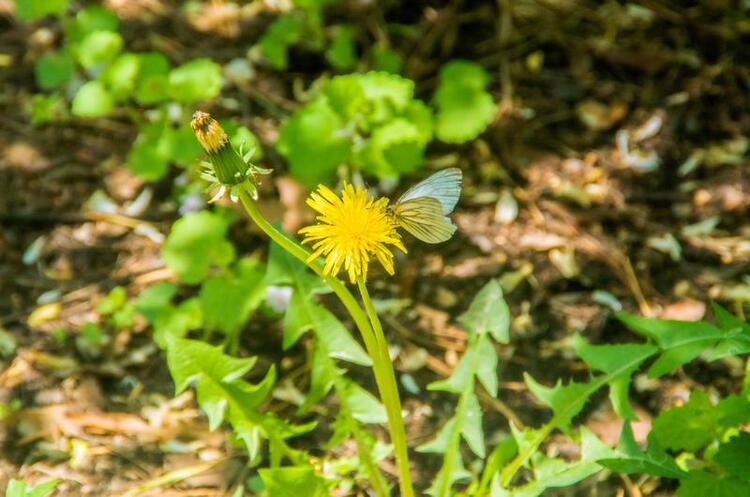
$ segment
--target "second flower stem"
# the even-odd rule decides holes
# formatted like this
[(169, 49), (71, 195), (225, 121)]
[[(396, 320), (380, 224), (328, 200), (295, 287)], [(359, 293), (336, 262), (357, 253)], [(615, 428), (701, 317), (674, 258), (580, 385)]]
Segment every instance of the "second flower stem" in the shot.
[[(358, 278), (358, 287), (371, 325), (375, 336), (377, 357), (371, 357), (374, 364), (381, 363), (382, 371), (385, 376), (384, 383), (385, 391), (381, 391), (381, 396), (386, 409), (389, 424), (392, 428), (391, 435), (400, 476), (400, 483), (406, 483), (409, 491), (413, 492), (412, 487), (409, 468), (408, 449), (402, 415), (402, 411), (395, 374), (389, 354), (387, 342), (379, 319), (368, 291), (364, 278)], [(401, 491), (402, 496), (414, 495), (405, 493), (402, 485)]]

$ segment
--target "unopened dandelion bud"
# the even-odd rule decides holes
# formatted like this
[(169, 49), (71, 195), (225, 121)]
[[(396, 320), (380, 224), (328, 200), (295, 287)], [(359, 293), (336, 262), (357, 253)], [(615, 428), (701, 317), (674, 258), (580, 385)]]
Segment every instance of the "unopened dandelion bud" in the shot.
[(228, 137), (217, 121), (207, 113), (197, 110), (193, 115), (191, 126), (198, 140), (209, 157), (217, 182), (223, 185), (232, 186), (241, 183), (247, 176), (249, 166), (239, 155), (232, 146)]
[(245, 191), (252, 199), (257, 199), (257, 175), (270, 174), (270, 170), (255, 166), (249, 162), (250, 152), (243, 157), (232, 146), (228, 137), (217, 121), (208, 114), (197, 110), (192, 117), (191, 126), (198, 140), (211, 161), (202, 163), (204, 168), (201, 176), (211, 184), (209, 188), (215, 190), (211, 202), (218, 200), (228, 194), (231, 200), (236, 201), (241, 191)]

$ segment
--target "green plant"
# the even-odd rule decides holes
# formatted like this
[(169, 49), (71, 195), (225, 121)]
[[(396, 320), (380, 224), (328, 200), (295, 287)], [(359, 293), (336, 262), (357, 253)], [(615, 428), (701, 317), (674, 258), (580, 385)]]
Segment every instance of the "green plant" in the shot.
[[(266, 453), (270, 467), (258, 471), (268, 493), (304, 488), (316, 495), (325, 495), (335, 486), (341, 491), (359, 481), (381, 497), (390, 493), (377, 462), (390, 452), (367, 431), (367, 424), (388, 423), (399, 472), (400, 494), (413, 495), (409, 478), (408, 455), (400, 413), (400, 403), (381, 325), (363, 278), (357, 280), (363, 308), (340, 280), (327, 273), (297, 242), (268, 223), (258, 212), (251, 184), (239, 183), (238, 195), (250, 217), (273, 240), (264, 269), (255, 262), (254, 283), (236, 293), (240, 300), (233, 300), (232, 279), (224, 280), (233, 260), (206, 256), (205, 247), (221, 248), (225, 230), (195, 230), (211, 234), (211, 238), (189, 237), (190, 244), (166, 242), (165, 257), (179, 275), (183, 265), (201, 268), (185, 282), (202, 285), (199, 295), (174, 306), (175, 285), (162, 284), (141, 295), (136, 307), (154, 324), (158, 342), (166, 349), (170, 368), (180, 392), (192, 384), (213, 428), (226, 420), (256, 465)], [(742, 428), (750, 419), (750, 375), (741, 393), (716, 399), (697, 389), (686, 404), (657, 414), (645, 449), (635, 444), (629, 422), (636, 418), (628, 396), (632, 377), (646, 366), (646, 375), (658, 378), (703, 355), (708, 361), (750, 353), (750, 326), (715, 304), (716, 324), (648, 319), (626, 314), (617, 315), (626, 326), (647, 340), (643, 342), (595, 345), (576, 334), (572, 342), (577, 355), (592, 370), (589, 379), (545, 386), (526, 373), (527, 390), (552, 411), (551, 419), (541, 427), (520, 429), (510, 422), (510, 434), (488, 449), (478, 388), (495, 397), (498, 389), (496, 345), (508, 343), (510, 315), (498, 282), (492, 280), (482, 288), (458, 322), (469, 332), (467, 349), (449, 378), (431, 384), (428, 389), (458, 395), (456, 411), (431, 440), (417, 448), (417, 452), (441, 455), (442, 464), (427, 492), (434, 496), (530, 497), (542, 495), (548, 489), (568, 486), (602, 472), (636, 473), (679, 481), (679, 497), (694, 497), (714, 488), (720, 496), (736, 495), (748, 487), (746, 471), (736, 462), (750, 456), (747, 432)], [(296, 401), (301, 416), (332, 393), (339, 407), (328, 449), (351, 437), (357, 445), (357, 460), (348, 461), (325, 455), (325, 471), (312, 456), (293, 446), (293, 438), (315, 428), (315, 423), (294, 423), (262, 410), (276, 379), (272, 366), (257, 384), (240, 379), (258, 362), (253, 358), (236, 358), (207, 343), (186, 337), (193, 330), (205, 329), (205, 315), (212, 310), (236, 337), (247, 319), (246, 308), (257, 309), (267, 289), (280, 287), (290, 288), (284, 315), (282, 348), (289, 349), (310, 332), (308, 363), (310, 382), (307, 393)], [(606, 388), (614, 412), (625, 421), (619, 446), (609, 448), (584, 426), (576, 425), (576, 418), (593, 394)], [(580, 458), (572, 460), (546, 455), (540, 447), (558, 429), (581, 445)], [(318, 296), (332, 291), (341, 300), (361, 334), (364, 350), (349, 334), (344, 324), (318, 301)], [(350, 365), (371, 367), (378, 389), (377, 398), (347, 376)], [(227, 289), (227, 298), (202, 302), (211, 282)], [(191, 219), (224, 219), (208, 212), (187, 217)], [(176, 225), (170, 239), (182, 239), (184, 227)], [(198, 262), (174, 262), (172, 250), (178, 260), (195, 257)], [(237, 340), (225, 338), (224, 342), (237, 351)], [(462, 439), (470, 452), (462, 451)], [(256, 299), (252, 305), (241, 302)]]
[(59, 480), (52, 480), (33, 486), (31, 486), (21, 480), (11, 479), (8, 483), (5, 493), (5, 497), (47, 497), (54, 491), (59, 484)]

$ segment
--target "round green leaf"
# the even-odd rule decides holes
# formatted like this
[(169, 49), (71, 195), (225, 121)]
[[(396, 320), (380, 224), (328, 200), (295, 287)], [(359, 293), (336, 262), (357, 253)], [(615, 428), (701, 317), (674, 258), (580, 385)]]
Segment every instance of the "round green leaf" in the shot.
[(73, 74), (74, 62), (68, 53), (64, 52), (56, 52), (43, 55), (37, 62), (35, 66), (35, 73), (37, 82), (39, 86), (45, 89), (50, 89), (61, 85), (68, 81)]
[(81, 42), (76, 49), (78, 59), (82, 66), (89, 68), (98, 64), (106, 63), (112, 60), (120, 51), (123, 45), (123, 40), (120, 34), (115, 32), (100, 30), (88, 34)]
[(74, 98), (72, 104), (72, 114), (83, 117), (99, 117), (104, 116), (110, 113), (114, 106), (114, 99), (110, 93), (100, 81), (89, 81), (80, 88)]
[(169, 75), (169, 95), (175, 100), (188, 103), (211, 99), (219, 95), (223, 82), (220, 66), (209, 59), (204, 58), (191, 61), (171, 71)]

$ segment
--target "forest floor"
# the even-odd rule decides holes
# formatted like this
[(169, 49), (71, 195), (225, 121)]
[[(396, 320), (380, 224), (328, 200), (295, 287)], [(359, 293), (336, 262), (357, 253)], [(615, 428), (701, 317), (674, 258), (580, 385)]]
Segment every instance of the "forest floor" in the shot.
[[(493, 3), (452, 1), (438, 7), (423, 2), (371, 16), (355, 8), (336, 13), (369, 28), (383, 20), (415, 25), (420, 42), (392, 40), (394, 48), (405, 55), (404, 74), (417, 82), (417, 97), (435, 88), (435, 69), (449, 58), (464, 57), (481, 62), (491, 73), (498, 109), (494, 124), (477, 140), (461, 148), (437, 146), (428, 151), (428, 167), (457, 166), (464, 171), (465, 187), (454, 217), (459, 229), (452, 241), (438, 247), (410, 244), (408, 258), (398, 258), (396, 276), (375, 278), (374, 295), (392, 305), (383, 322), (395, 353), (397, 374), (410, 376), (421, 392), (402, 391), (410, 445), (422, 444), (452, 412), (451, 402), (423, 387), (449, 373), (465, 346), (465, 333), (454, 321), (488, 278), (501, 278), (513, 319), (511, 344), (501, 352), (500, 399), (481, 398), (489, 412), (484, 426), (507, 430), (507, 417), (525, 425), (538, 425), (546, 414), (524, 387), (523, 371), (548, 384), (559, 378), (580, 378), (586, 369), (571, 355), (570, 339), (577, 331), (595, 343), (623, 341), (630, 335), (612, 316), (617, 309), (653, 316), (692, 320), (708, 316), (712, 299), (739, 313), (750, 299), (750, 158), (750, 68), (745, 61), (750, 29), (738, 30), (731, 16), (712, 2), (678, 10), (663, 2), (640, 1), (649, 14), (607, 2), (521, 2), (510, 19), (502, 19)], [(241, 452), (233, 447), (225, 430), (210, 431), (190, 392), (177, 397), (164, 360), (141, 322), (118, 338), (122, 354), (105, 363), (83, 359), (59, 331), (61, 327), (73, 333), (96, 313), (96, 302), (117, 284), (134, 296), (151, 283), (172, 278), (159, 258), (160, 243), (179, 214), (168, 196), (175, 174), (154, 185), (151, 204), (139, 217), (155, 228), (146, 237), (120, 216), (89, 213), (86, 203), (100, 190), (120, 204), (136, 199), (145, 185), (128, 170), (124, 157), (137, 131), (124, 116), (31, 126), (26, 108), (35, 87), (30, 39), (40, 29), (60, 30), (51, 21), (24, 25), (0, 12), (0, 51), (13, 61), (0, 70), (0, 329), (13, 337), (17, 350), (0, 361), (0, 402), (21, 407), (0, 429), (0, 488), (15, 474), (34, 480), (64, 478), (63, 495), (220, 496), (246, 476)], [(124, 35), (139, 49), (166, 46), (177, 61), (204, 55), (223, 61), (243, 56), (269, 19), (241, 20), (238, 32), (199, 31), (164, 2), (154, 1), (162, 10), (148, 26), (132, 16), (123, 22)], [(655, 411), (684, 398), (697, 385), (723, 393), (738, 388), (742, 365), (725, 361), (691, 366), (657, 381), (636, 377), (633, 394), (642, 438)], [(320, 74), (316, 57), (294, 52), (289, 74), (259, 71), (253, 91), (230, 90), (241, 108), (233, 112), (267, 144), (274, 142), (279, 118), (263, 110), (268, 102), (294, 107), (293, 81), (309, 82)], [(282, 355), (279, 323), (254, 320), (243, 335), (243, 348), (279, 366), (279, 384), (292, 380), (304, 358), (304, 347)], [(264, 166), (275, 169), (262, 201), (273, 217), (296, 212), (304, 220), (304, 193), (285, 173), (284, 161), (269, 146)], [(621, 427), (603, 395), (589, 403), (580, 419), (609, 444), (615, 443)], [(239, 214), (230, 234), (240, 253), (264, 253), (268, 242)], [(549, 495), (632, 495), (633, 482), (611, 478)], [(138, 487), (178, 467), (194, 473), (168, 489)], [(424, 489), (435, 469), (428, 457), (413, 469), (418, 487)], [(545, 450), (567, 455), (572, 445), (560, 434)], [(669, 487), (645, 488), (641, 495), (671, 496)], [(310, 435), (304, 442), (314, 449), (321, 443)]]

